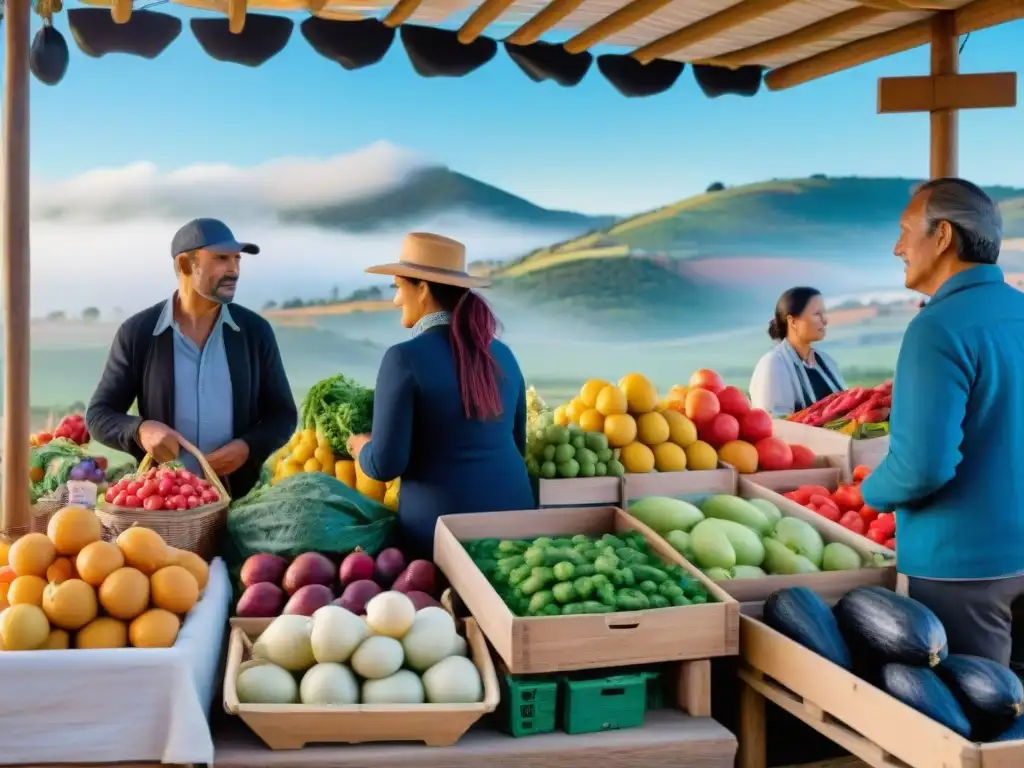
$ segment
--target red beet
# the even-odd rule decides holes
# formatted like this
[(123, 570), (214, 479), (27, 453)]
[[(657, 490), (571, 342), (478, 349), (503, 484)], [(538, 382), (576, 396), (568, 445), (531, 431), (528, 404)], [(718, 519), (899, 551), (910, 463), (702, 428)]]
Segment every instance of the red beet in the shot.
[(239, 600), (236, 609), (237, 616), (246, 618), (267, 617), (275, 617), (279, 615), (285, 603), (286, 595), (277, 585), (267, 582), (258, 582), (246, 588)]
[(242, 584), (247, 588), (259, 583), (270, 583), (279, 586), (288, 566), (287, 560), (279, 556), (270, 554), (256, 554), (249, 557), (243, 564), (240, 575)]
[(405, 593), (415, 607), (417, 611), (426, 607), (443, 607), (439, 602), (430, 595), (424, 592), (418, 591), (410, 591)]
[(310, 616), (318, 609), (331, 603), (334, 598), (332, 591), (327, 586), (316, 584), (311, 584), (299, 588), (292, 596), (284, 607), (283, 614), (294, 614), (306, 616)]
[(290, 595), (295, 594), (300, 588), (310, 585), (315, 585), (329, 586), (334, 583), (336, 575), (335, 567), (331, 560), (321, 554), (313, 552), (307, 552), (298, 556), (285, 571), (282, 584), (285, 591)]
[(402, 552), (396, 548), (387, 548), (380, 552), (376, 557), (374, 579), (381, 587), (389, 588), (406, 567), (406, 560)]
[(342, 561), (339, 571), (340, 582), (343, 588), (356, 581), (373, 579), (375, 566), (374, 559), (367, 552), (358, 551), (350, 554)]
[(434, 564), (426, 560), (415, 560), (406, 567), (394, 582), (392, 589), (403, 593), (416, 592), (421, 592), (431, 595), (436, 595), (436, 570)]
[(382, 591), (381, 587), (375, 582), (370, 580), (359, 580), (348, 585), (339, 599), (333, 602), (357, 615), (364, 615), (367, 602)]

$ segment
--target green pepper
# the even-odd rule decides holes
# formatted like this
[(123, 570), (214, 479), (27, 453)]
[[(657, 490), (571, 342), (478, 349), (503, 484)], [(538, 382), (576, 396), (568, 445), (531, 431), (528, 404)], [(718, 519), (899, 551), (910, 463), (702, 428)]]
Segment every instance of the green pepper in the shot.
[(642, 592), (650, 596), (658, 593), (659, 586), (648, 579), (637, 584), (637, 588)]
[(569, 562), (575, 564), (573, 565), (586, 563), (586, 558), (574, 549), (570, 547), (568, 548), (547, 548), (545, 551), (545, 565), (553, 566), (561, 562)]
[(551, 545), (551, 539), (548, 537), (539, 537), (533, 541), (531, 546), (539, 548), (543, 550), (544, 549)]
[(592, 576), (596, 574), (596, 569), (592, 563), (585, 563), (584, 564), (575, 566), (575, 574), (577, 577), (586, 576)]
[(591, 600), (587, 600), (580, 604), (584, 607), (584, 612), (588, 614), (603, 613), (614, 612), (614, 607), (605, 603)]
[(679, 585), (669, 581), (665, 581), (657, 587), (658, 594), (670, 599), (674, 597), (684, 595), (684, 590)]
[(561, 562), (556, 564), (553, 568), (554, 577), (559, 581), (569, 581), (573, 579), (575, 575), (575, 566), (569, 562)]
[(692, 604), (690, 600), (686, 596), (682, 595), (678, 595), (670, 598), (670, 600), (673, 606), (687, 606)]
[(507, 583), (509, 574), (496, 567), (489, 577), (490, 581), (497, 586)]
[(654, 566), (638, 564), (631, 566), (636, 577), (641, 580), (649, 580), (653, 581), (657, 584), (661, 584), (669, 579), (668, 574), (663, 570)]
[(574, 602), (562, 606), (561, 611), (562, 615), (578, 615), (586, 613), (585, 603), (579, 602)]
[(534, 567), (544, 565), (545, 558), (544, 549), (536, 546), (532, 546), (526, 550), (523, 555), (525, 563)]
[(593, 594), (595, 587), (592, 580), (588, 577), (584, 576), (576, 579), (573, 584), (577, 593), (581, 599), (586, 600)]
[(567, 548), (571, 548), (575, 542), (571, 538), (565, 537), (560, 537), (553, 540), (551, 546), (562, 549)]
[(622, 586), (627, 587), (632, 587), (636, 585), (637, 581), (636, 577), (631, 567), (619, 568), (618, 572), (621, 578)]
[(618, 588), (625, 586), (624, 581), (623, 570), (616, 569), (615, 571), (608, 575), (611, 584)]
[(603, 585), (609, 585), (610, 581), (606, 575), (602, 574), (596, 574), (591, 576), (591, 580), (595, 587), (595, 589)]
[(698, 594), (691, 597), (691, 603), (696, 605), (701, 604), (706, 604), (708, 601), (708, 596), (705, 594)]
[(590, 544), (587, 548), (580, 550), (581, 553), (589, 564), (591, 563), (600, 555), (608, 549), (606, 548), (601, 548)]
[(616, 592), (613, 585), (605, 583), (596, 587), (596, 595), (599, 601), (607, 606), (614, 607), (616, 606)]
[(671, 606), (669, 599), (659, 594), (649, 595), (651, 608), (663, 608)]
[(680, 581), (680, 585), (682, 588), (685, 595), (692, 598), (694, 595), (705, 594), (704, 587), (698, 582), (690, 577), (688, 577)]
[(545, 584), (544, 580), (533, 575), (532, 575), (527, 579), (518, 585), (518, 588), (522, 594), (529, 597), (545, 588)]
[(547, 585), (556, 580), (555, 577), (554, 572), (551, 568), (545, 567), (536, 567), (531, 570), (531, 575), (540, 579)]
[(497, 562), (498, 570), (506, 574), (508, 574), (516, 568), (525, 563), (524, 558), (520, 555), (514, 555), (512, 556), (504, 557)]
[(594, 562), (594, 567), (598, 573), (602, 573), (609, 576), (615, 572), (619, 565), (619, 561), (617, 556), (612, 552), (608, 551), (598, 557)]
[(573, 544), (589, 544), (590, 542), (589, 537), (583, 534), (577, 534), (572, 537), (571, 540)]
[(628, 565), (648, 563), (648, 556), (645, 554), (629, 547), (623, 547), (615, 550), (616, 554), (623, 563)]
[(574, 586), (571, 582), (561, 582), (553, 586), (552, 591), (556, 600), (560, 603), (565, 604), (575, 602), (579, 597)]
[(554, 602), (555, 598), (550, 590), (542, 590), (533, 594), (528, 603), (528, 612), (533, 615), (538, 615), (545, 606)]
[(531, 574), (531, 567), (527, 564), (523, 564), (512, 570), (509, 574), (508, 583), (513, 586), (515, 586), (526, 580)]
[(520, 555), (526, 548), (526, 542), (519, 540), (503, 540), (498, 544), (497, 549), (498, 552), (508, 555)]
[(614, 535), (615, 534), (606, 533), (600, 539), (609, 545), (614, 549), (617, 549), (626, 546), (626, 543), (620, 538)]
[(542, 610), (542, 614), (546, 616), (557, 616), (561, 614), (561, 609), (559, 605), (555, 604), (547, 604)]
[(638, 590), (629, 588), (619, 590), (616, 594), (616, 599), (615, 604), (618, 609), (624, 611), (631, 611), (644, 610), (650, 608), (650, 601), (648, 597)]
[(489, 558), (477, 560), (476, 564), (480, 571), (489, 576), (497, 569), (497, 561)]

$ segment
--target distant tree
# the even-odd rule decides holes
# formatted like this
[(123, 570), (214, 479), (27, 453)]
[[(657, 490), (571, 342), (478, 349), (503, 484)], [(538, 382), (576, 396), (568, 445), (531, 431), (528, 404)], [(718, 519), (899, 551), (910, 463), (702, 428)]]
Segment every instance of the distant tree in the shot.
[(816, 180), (825, 180), (828, 178), (826, 174), (822, 173), (811, 174), (810, 178)]
[(47, 316), (47, 320), (54, 321), (61, 321), (66, 319), (66, 313), (62, 310), (57, 310), (50, 312)]
[(333, 286), (330, 292), (330, 301), (333, 303), (338, 303), (340, 296), (340, 291), (338, 286)]
[(706, 190), (707, 193), (712, 193), (722, 191), (725, 189), (725, 184), (716, 181), (708, 186)]
[(278, 305), (276, 301), (270, 300), (264, 304), (263, 309), (265, 311), (276, 309)]
[(81, 315), (83, 320), (87, 322), (94, 322), (100, 318), (100, 310), (95, 307), (88, 307), (83, 310)]
[(305, 302), (301, 299), (296, 297), (282, 302), (281, 307), (283, 309), (287, 309), (300, 308), (305, 306)]

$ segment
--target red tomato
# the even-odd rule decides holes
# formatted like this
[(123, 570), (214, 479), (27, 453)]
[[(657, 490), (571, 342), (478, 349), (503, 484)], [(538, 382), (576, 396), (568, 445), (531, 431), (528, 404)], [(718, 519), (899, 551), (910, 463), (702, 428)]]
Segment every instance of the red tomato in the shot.
[(896, 547), (896, 538), (889, 538), (884, 544), (884, 546), (895, 551)]
[(111, 487), (112, 488), (108, 488), (104, 495), (105, 501), (108, 503), (113, 503), (116, 496), (117, 492), (115, 488)]
[(53, 434), (49, 432), (40, 432), (37, 436), (37, 438), (41, 444), (50, 442), (53, 438)]
[(58, 426), (58, 428), (54, 431), (53, 436), (57, 438), (68, 438), (70, 435), (69, 430), (64, 426)]
[(205, 490), (213, 487), (209, 480), (203, 479), (198, 480), (198, 486), (201, 490)]
[(207, 489), (202, 491), (200, 498), (203, 504), (208, 504), (216, 502), (218, 499), (217, 494), (211, 490)]
[(193, 496), (197, 493), (196, 489), (189, 483), (183, 483), (180, 488), (180, 494), (186, 497)]
[(154, 479), (158, 477), (159, 471), (157, 468), (151, 468), (146, 472), (145, 477), (148, 479)]
[(176, 509), (185, 509), (187, 505), (187, 501), (185, 497), (179, 494), (173, 496), (174, 505)]
[(162, 480), (163, 479), (169, 479), (172, 481), (175, 479), (176, 475), (174, 471), (166, 469), (160, 469), (158, 472), (158, 478)]
[(136, 495), (130, 493), (126, 495), (125, 502), (124, 506), (131, 508), (138, 508), (142, 506), (142, 500)]
[(127, 486), (127, 492), (130, 494), (135, 494), (142, 485), (142, 481), (134, 480), (129, 482)]
[(116, 506), (120, 507), (124, 507), (127, 495), (123, 490), (118, 490), (115, 496), (113, 503)]
[(860, 516), (869, 524), (873, 522), (879, 516), (879, 511), (866, 504), (861, 507), (859, 512)]
[(884, 544), (888, 539), (887, 535), (878, 528), (874, 527), (870, 527), (866, 534), (867, 538), (876, 543), (884, 545)]
[(885, 534), (884, 538), (890, 538), (895, 534), (896, 528), (895, 518), (893, 513), (883, 513), (878, 516), (872, 526)]
[(158, 481), (158, 492), (160, 495), (165, 497), (173, 495), (173, 481), (165, 477)]
[(186, 469), (181, 469), (177, 471), (177, 476), (182, 483), (188, 482), (194, 479), (194, 475), (190, 471)]
[(852, 476), (854, 483), (860, 483), (871, 474), (871, 468), (865, 465), (858, 465), (853, 469)]
[(859, 534), (864, 534), (866, 528), (866, 524), (857, 511), (847, 511), (840, 519), (840, 524), (852, 531)]
[(152, 511), (159, 510), (164, 508), (164, 499), (158, 495), (150, 495), (143, 500), (143, 507), (147, 510)]
[(809, 494), (807, 494), (804, 486), (795, 490), (783, 494), (784, 497), (793, 500), (800, 504), (805, 505), (809, 502)]
[(177, 496), (180, 492), (181, 486), (176, 480), (172, 485), (172, 494)]
[(849, 510), (858, 509), (863, 505), (863, 501), (860, 495), (859, 490), (849, 485), (841, 484), (837, 490), (831, 494), (831, 498), (842, 510)]
[(136, 493), (140, 499), (145, 499), (152, 496), (158, 492), (158, 483), (154, 480), (151, 479), (146, 481), (138, 490)]
[(186, 500), (186, 505), (188, 509), (194, 509), (200, 506), (201, 503), (200, 498), (194, 495), (189, 495)]

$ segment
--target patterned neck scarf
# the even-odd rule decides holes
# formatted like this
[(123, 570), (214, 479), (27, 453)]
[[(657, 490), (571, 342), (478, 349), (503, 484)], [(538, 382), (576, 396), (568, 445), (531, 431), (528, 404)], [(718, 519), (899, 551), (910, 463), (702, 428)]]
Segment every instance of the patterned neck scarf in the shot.
[(442, 311), (428, 314), (421, 318), (414, 326), (411, 333), (415, 337), (427, 330), (438, 326), (451, 325), (451, 313)]

